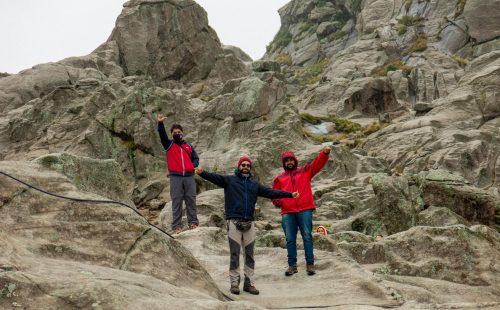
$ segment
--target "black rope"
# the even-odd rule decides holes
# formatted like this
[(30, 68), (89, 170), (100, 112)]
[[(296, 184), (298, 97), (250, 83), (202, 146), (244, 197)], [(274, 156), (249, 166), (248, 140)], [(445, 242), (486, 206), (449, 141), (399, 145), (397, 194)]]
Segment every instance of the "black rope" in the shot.
[(173, 239), (176, 239), (172, 235), (168, 233), (159, 227), (155, 225), (150, 223), (141, 213), (134, 208), (124, 203), (118, 201), (108, 200), (94, 200), (78, 198), (69, 197), (49, 192), (30, 184), (23, 181), (11, 175), (4, 172), (0, 171), (0, 175), (1, 174), (14, 180), (22, 184), (45, 194), (62, 199), (64, 199), (79, 202), (84, 202), (101, 204), (102, 203), (117, 204), (126, 207), (130, 209), (145, 220), (151, 226), (157, 229), (164, 234)]

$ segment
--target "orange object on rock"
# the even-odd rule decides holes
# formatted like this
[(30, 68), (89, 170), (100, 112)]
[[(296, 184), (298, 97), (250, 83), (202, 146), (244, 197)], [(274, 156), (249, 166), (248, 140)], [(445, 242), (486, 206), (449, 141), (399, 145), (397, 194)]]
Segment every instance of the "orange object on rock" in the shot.
[(328, 234), (328, 230), (323, 226), (321, 225), (316, 228), (316, 232), (322, 235), (327, 236)]

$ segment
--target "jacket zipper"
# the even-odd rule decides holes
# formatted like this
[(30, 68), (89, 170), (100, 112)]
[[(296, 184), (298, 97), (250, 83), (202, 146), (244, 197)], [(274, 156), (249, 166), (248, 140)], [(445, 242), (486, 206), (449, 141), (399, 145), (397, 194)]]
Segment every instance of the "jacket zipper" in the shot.
[[(293, 192), (297, 191), (295, 189), (295, 175), (293, 170), (291, 173), (292, 190)], [(298, 211), (298, 204), (297, 199), (293, 199), (295, 200), (296, 208)]]
[(182, 170), (183, 176), (185, 176), (185, 172), (184, 161), (182, 149), (182, 145), (183, 144), (179, 145), (180, 149), (180, 153), (182, 165)]
[(245, 195), (245, 204), (244, 219), (246, 215), (247, 214), (248, 204), (248, 197), (247, 184), (247, 180), (245, 177), (244, 181)]

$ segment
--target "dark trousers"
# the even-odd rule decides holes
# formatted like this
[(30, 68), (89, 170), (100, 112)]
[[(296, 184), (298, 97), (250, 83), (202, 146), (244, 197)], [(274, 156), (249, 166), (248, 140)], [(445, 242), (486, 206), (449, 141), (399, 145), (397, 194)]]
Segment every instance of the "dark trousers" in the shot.
[(188, 224), (198, 224), (199, 222), (197, 217), (196, 202), (196, 184), (193, 176), (182, 176), (170, 175), (170, 192), (172, 203), (172, 230), (178, 227), (182, 227), (182, 202), (185, 201)]

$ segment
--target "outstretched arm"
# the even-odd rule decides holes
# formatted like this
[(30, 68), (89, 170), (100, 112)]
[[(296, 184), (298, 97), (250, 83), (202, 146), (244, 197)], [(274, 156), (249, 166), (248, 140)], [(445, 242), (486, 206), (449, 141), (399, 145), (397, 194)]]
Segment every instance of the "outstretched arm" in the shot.
[[(275, 190), (280, 190), (281, 188), (281, 183), (280, 183), (278, 178), (275, 178), (273, 182), (273, 186), (272, 189)], [(283, 203), (281, 199), (272, 199), (272, 202), (274, 206), (281, 208)]]
[(224, 188), (226, 185), (226, 180), (225, 176), (219, 175), (214, 173), (210, 173), (203, 171), (201, 167), (197, 167), (194, 172), (204, 179), (216, 185)]
[(274, 190), (261, 184), (259, 184), (258, 196), (259, 196), (272, 199), (281, 198), (298, 198), (299, 195), (298, 192), (290, 192), (278, 190)]

